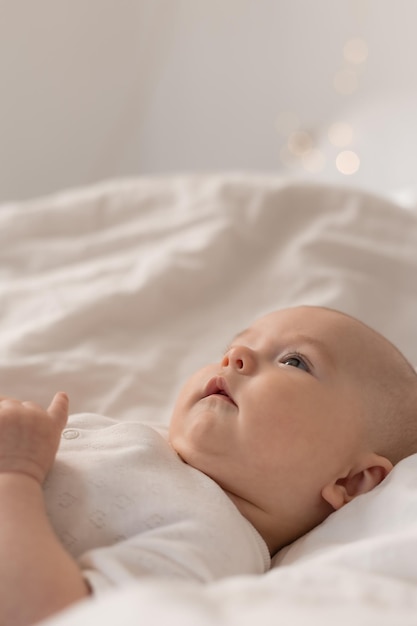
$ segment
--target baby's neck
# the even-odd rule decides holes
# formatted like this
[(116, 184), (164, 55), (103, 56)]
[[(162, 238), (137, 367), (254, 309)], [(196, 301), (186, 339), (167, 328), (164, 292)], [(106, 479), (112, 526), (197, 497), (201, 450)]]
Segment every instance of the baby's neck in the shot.
[(228, 491), (225, 491), (226, 495), (230, 498), (240, 512), (254, 527), (265, 541), (271, 556), (272, 556), (285, 546), (291, 543), (321, 523), (333, 510), (331, 506), (323, 500), (317, 502), (311, 515), (307, 515), (306, 511), (297, 513), (293, 512), (292, 516), (287, 505), (284, 510), (266, 510), (252, 502)]
[(272, 557), (282, 546), (277, 537), (277, 525), (273, 521), (268, 513), (251, 502), (225, 490), (226, 495), (230, 498), (243, 516), (251, 523), (261, 536), (265, 542)]

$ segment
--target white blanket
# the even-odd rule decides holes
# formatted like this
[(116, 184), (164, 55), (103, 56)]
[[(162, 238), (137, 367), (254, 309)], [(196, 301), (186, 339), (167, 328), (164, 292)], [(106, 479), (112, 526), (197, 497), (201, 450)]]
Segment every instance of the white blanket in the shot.
[[(391, 339), (413, 363), (417, 363), (417, 336), (414, 329), (417, 312), (417, 213), (360, 191), (290, 183), (265, 176), (215, 175), (114, 181), (25, 203), (0, 206), (0, 392), (46, 404), (58, 388), (69, 393), (72, 412), (91, 411), (126, 420), (137, 416), (150, 423), (167, 422), (177, 389), (189, 372), (217, 357), (235, 332), (269, 310), (302, 303), (333, 306), (361, 318)], [(128, 626), (135, 624), (296, 624), (417, 624), (417, 455), (400, 463), (385, 482), (370, 494), (354, 501), (278, 556), (274, 569), (263, 577), (225, 580), (208, 587), (151, 580), (115, 591), (99, 601), (89, 601), (49, 621), (55, 626), (73, 626), (83, 623)]]

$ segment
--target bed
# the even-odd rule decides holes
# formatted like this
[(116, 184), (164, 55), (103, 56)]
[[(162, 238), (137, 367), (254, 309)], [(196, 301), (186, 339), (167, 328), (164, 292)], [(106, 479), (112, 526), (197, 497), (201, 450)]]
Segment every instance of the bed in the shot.
[[(417, 209), (358, 189), (298, 182), (265, 175), (247, 175), (235, 173), (112, 180), (34, 200), (0, 205), (0, 370), (2, 393), (46, 404), (57, 389), (64, 389), (70, 396), (71, 412), (88, 411), (107, 414), (122, 420), (139, 419), (152, 424), (167, 423), (176, 392), (188, 373), (218, 356), (236, 330), (272, 309), (305, 303), (335, 307), (362, 319), (392, 340), (413, 364), (417, 364)], [(380, 486), (331, 515), (323, 524), (276, 555), (271, 571), (261, 577), (237, 577), (208, 585), (147, 579), (82, 603), (46, 621), (49, 626), (154, 624), (224, 626), (252, 624), (389, 625), (417, 624), (417, 454), (401, 462)]]

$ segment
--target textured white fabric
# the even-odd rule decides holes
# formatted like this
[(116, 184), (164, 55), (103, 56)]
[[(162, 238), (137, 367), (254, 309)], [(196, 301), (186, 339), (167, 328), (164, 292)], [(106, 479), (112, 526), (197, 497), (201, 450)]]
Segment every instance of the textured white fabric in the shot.
[(270, 568), (270, 558), (266, 544), (255, 529), (242, 515), (217, 484), (201, 472), (182, 462), (163, 436), (153, 428), (133, 421), (125, 423), (97, 414), (72, 415), (63, 434), (55, 465), (45, 484), (45, 500), (50, 519), (63, 544), (78, 561), (94, 592), (150, 575), (206, 582), (238, 574), (261, 574)]
[[(0, 206), (0, 377), (2, 392), (46, 404), (56, 389), (69, 392), (72, 412), (91, 411), (126, 421), (140, 419), (156, 424), (167, 423), (177, 390), (192, 370), (218, 357), (233, 335), (256, 317), (276, 308), (304, 303), (331, 306), (353, 314), (382, 332), (417, 365), (417, 278), (417, 212), (361, 190), (293, 183), (270, 176), (249, 176), (236, 174), (112, 181), (34, 201)], [(235, 577), (207, 585), (149, 580), (82, 606), (79, 612), (52, 620), (53, 626), (77, 626), (84, 623), (127, 626), (140, 623), (181, 625), (314, 624), (325, 626), (352, 624), (371, 626), (417, 623), (417, 574), (414, 567), (417, 536), (417, 461), (413, 457), (399, 466), (372, 496), (360, 498), (328, 519), (327, 523), (287, 551), (285, 564), (260, 577)]]

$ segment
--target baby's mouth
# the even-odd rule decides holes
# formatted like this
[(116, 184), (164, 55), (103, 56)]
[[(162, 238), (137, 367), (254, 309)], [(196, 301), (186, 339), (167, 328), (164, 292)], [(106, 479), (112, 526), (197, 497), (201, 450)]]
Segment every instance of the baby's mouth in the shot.
[(217, 376), (211, 379), (208, 383), (205, 390), (204, 397), (207, 397), (212, 395), (221, 396), (223, 397), (225, 401), (237, 406), (229, 390), (226, 380), (222, 377)]

